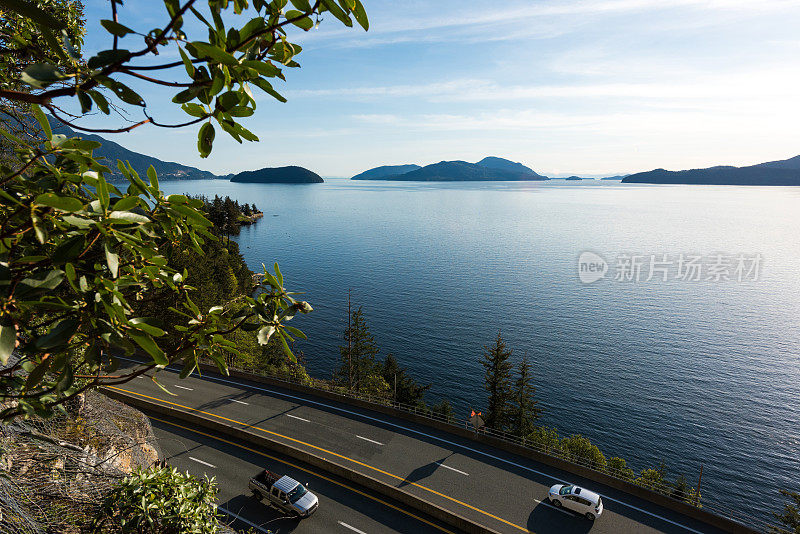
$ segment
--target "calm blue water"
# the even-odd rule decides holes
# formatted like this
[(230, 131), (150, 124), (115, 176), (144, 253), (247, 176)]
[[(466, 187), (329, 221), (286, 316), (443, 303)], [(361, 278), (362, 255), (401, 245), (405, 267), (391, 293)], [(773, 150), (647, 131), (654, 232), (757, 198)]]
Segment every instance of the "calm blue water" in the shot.
[[(228, 195), (242, 202), (255, 202), (266, 215), (257, 225), (244, 228), (238, 240), (252, 270), (278, 260), (289, 288), (303, 291), (316, 310), (298, 324), (310, 337), (302, 347), (312, 376), (329, 377), (336, 363), (341, 335), (346, 325), (347, 289), (352, 288), (354, 304), (363, 305), (371, 330), (384, 353), (391, 352), (422, 381), (433, 383), (429, 399), (449, 398), (463, 415), (468, 405), (485, 406), (480, 350), (501, 329), (517, 359), (526, 353), (534, 364), (538, 397), (546, 409), (543, 422), (567, 433), (584, 433), (609, 456), (620, 455), (637, 469), (666, 462), (671, 477), (682, 471), (693, 482), (704, 465), (702, 492), (706, 501), (764, 519), (778, 507), (777, 490), (800, 486), (800, 212), (800, 188), (623, 185), (616, 182), (493, 183), (430, 184), (350, 181), (332, 178), (325, 184), (303, 185), (233, 184), (221, 181), (166, 182), (165, 191)], [(759, 280), (719, 282), (654, 279), (645, 283), (650, 254), (759, 255), (762, 257)], [(577, 257), (585, 250), (597, 252), (611, 264), (607, 278), (587, 286), (578, 280)], [(641, 282), (612, 281), (618, 253), (647, 255)]]

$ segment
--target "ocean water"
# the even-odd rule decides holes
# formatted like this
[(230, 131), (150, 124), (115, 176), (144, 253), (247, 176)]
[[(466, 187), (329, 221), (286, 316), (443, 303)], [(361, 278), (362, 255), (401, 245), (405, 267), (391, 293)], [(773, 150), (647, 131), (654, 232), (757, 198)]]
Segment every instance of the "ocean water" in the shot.
[[(500, 329), (518, 361), (526, 352), (533, 365), (538, 400), (546, 410), (541, 422), (563, 432), (585, 434), (609, 456), (622, 456), (636, 469), (666, 463), (670, 479), (683, 472), (694, 486), (703, 465), (702, 498), (717, 509), (765, 520), (780, 507), (779, 488), (800, 490), (800, 188), (630, 185), (616, 182), (454, 183), (355, 182), (328, 178), (327, 183), (306, 185), (242, 184), (214, 181), (165, 182), (165, 191), (225, 195), (257, 205), (266, 216), (236, 238), (253, 271), (278, 260), (288, 288), (305, 292), (316, 311), (295, 320), (310, 338), (300, 346), (312, 376), (331, 377), (346, 321), (347, 292), (351, 289), (354, 304), (363, 307), (369, 326), (384, 354), (390, 352), (420, 380), (433, 384), (428, 399), (446, 398), (466, 417), (468, 406), (485, 407), (480, 354)], [(589, 250), (608, 262), (606, 277), (592, 283), (580, 282), (578, 259)], [(678, 263), (681, 256), (701, 266), (700, 280), (686, 279)], [(639, 280), (629, 266), (641, 264)]]

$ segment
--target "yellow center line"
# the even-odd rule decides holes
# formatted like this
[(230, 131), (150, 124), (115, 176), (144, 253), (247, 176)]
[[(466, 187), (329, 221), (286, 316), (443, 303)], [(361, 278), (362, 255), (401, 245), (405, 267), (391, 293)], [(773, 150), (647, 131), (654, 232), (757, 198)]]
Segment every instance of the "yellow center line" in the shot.
[(414, 486), (494, 519), (527, 533), (534, 534), (526, 528), (499, 517), (460, 500), (449, 496), (417, 483), (405, 480), (406, 478), (398, 476), (373, 466), (312, 444), (252, 425), (216, 414), (139, 393), (111, 386), (107, 386), (111, 389), (136, 395), (145, 398), (186, 409), (220, 419), (285, 439), (337, 457), (375, 471), (387, 476)]
[(327, 477), (309, 469), (300, 466), (287, 461), (237, 443), (227, 440), (223, 438), (152, 416), (147, 416), (151, 419), (201, 435), (214, 439), (259, 455), (302, 471), (326, 481), (344, 488), (369, 499), (375, 501), (433, 527), (447, 534), (455, 534), (454, 532), (447, 530), (442, 527), (392, 504), (347, 485)]

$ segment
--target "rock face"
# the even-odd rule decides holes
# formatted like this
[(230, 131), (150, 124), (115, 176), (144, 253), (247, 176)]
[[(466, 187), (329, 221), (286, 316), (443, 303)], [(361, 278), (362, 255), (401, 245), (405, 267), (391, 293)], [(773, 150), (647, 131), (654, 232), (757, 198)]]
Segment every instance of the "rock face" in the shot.
[(307, 169), (297, 166), (284, 166), (286, 167), (267, 168), (251, 171), (244, 171), (230, 177), (230, 182), (253, 183), (323, 183), (324, 181), (319, 175)]
[(117, 481), (138, 466), (147, 467), (159, 459), (159, 449), (148, 418), (140, 412), (91, 390), (68, 404), (66, 414), (47, 420), (33, 418), (0, 425), (0, 510), (15, 510), (14, 516), (6, 516), (0, 525), (10, 526), (12, 532), (82, 532), (97, 512), (106, 494)]
[(406, 164), (404, 165), (398, 165), (382, 166), (370, 169), (356, 175), (351, 178), (353, 180), (363, 180), (382, 179), (407, 173), (422, 168), (418, 165), (414, 164)]
[(660, 169), (629, 175), (622, 180), (623, 183), (683, 184), (722, 185), (765, 185), (788, 186), (800, 186), (800, 155), (789, 159), (742, 167), (724, 166), (678, 171), (671, 171)]

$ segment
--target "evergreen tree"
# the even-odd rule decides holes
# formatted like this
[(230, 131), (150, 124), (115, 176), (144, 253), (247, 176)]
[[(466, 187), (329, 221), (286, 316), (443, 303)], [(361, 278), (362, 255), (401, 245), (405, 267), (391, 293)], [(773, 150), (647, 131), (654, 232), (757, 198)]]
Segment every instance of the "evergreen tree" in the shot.
[(781, 527), (770, 526), (770, 532), (776, 534), (781, 533), (800, 534), (800, 493), (796, 492), (792, 492), (785, 490), (780, 490), (781, 494), (791, 499), (790, 503), (786, 503), (782, 514), (773, 513), (774, 517), (781, 523)]
[(251, 209), (248, 203), (244, 203), (242, 207), (242, 211), (244, 215), (249, 217), (250, 216), (252, 215)]
[(512, 366), (509, 360), (513, 350), (507, 348), (499, 330), (495, 342), (490, 346), (485, 346), (481, 362), (485, 369), (485, 388), (488, 393), (488, 408), (485, 422), (487, 427), (497, 430), (507, 430), (511, 421), (510, 404), (513, 394), (511, 385), (512, 377)]
[(252, 212), (255, 213), (260, 213), (260, 212), (254, 203), (252, 205)]
[(527, 354), (525, 354), (519, 364), (517, 370), (517, 379), (514, 387), (511, 411), (511, 431), (518, 436), (523, 437), (528, 435), (533, 431), (535, 421), (540, 417), (543, 410), (538, 405), (538, 401), (534, 400), (536, 388), (533, 384), (533, 378), (530, 365), (528, 361)]
[(396, 359), (392, 354), (388, 354), (385, 359), (381, 370), (381, 374), (383, 378), (389, 386), (392, 393), (393, 399), (397, 402), (409, 405), (424, 406), (424, 394), (432, 386), (418, 384), (412, 377), (408, 375), (405, 368), (401, 368)]
[(334, 374), (334, 380), (346, 386), (351, 391), (364, 391), (369, 385), (370, 375), (380, 375), (380, 368), (376, 362), (376, 358), (380, 350), (377, 346), (364, 317), (361, 306), (357, 309), (351, 312), (350, 323), (344, 334), (344, 345), (339, 347), (341, 364)]

